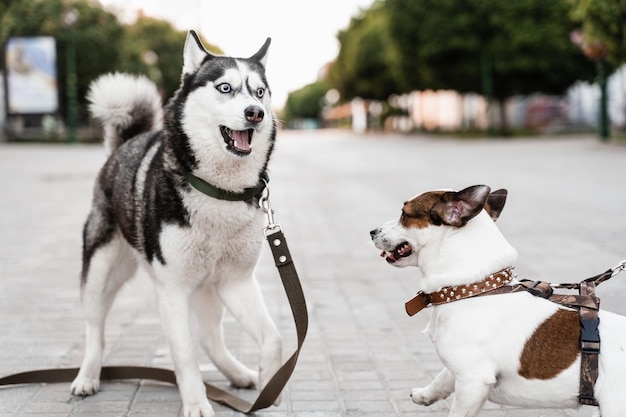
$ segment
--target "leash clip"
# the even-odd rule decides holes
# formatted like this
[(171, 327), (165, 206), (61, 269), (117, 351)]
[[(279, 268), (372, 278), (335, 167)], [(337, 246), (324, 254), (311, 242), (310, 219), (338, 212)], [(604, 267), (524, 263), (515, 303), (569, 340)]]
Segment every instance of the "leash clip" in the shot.
[(271, 203), (269, 198), (270, 192), (267, 181), (264, 178), (263, 181), (265, 184), (264, 194), (259, 200), (259, 206), (267, 215), (268, 224), (263, 230), (266, 237), (270, 234), (282, 230), (280, 224), (275, 223), (274, 218), (274, 211), (271, 207)]
[(612, 269), (611, 277), (615, 276), (616, 275), (625, 270), (626, 270), (626, 260), (622, 260), (618, 265), (613, 268)]

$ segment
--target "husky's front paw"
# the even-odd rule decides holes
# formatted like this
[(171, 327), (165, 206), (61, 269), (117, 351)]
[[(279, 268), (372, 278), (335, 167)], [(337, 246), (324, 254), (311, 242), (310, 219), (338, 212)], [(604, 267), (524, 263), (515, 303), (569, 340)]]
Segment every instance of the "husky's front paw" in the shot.
[(433, 397), (429, 396), (427, 388), (415, 388), (411, 390), (410, 396), (413, 402), (420, 405), (428, 406), (439, 400), (440, 398)]
[(81, 396), (87, 396), (95, 394), (99, 389), (100, 381), (96, 378), (90, 378), (78, 376), (73, 380), (71, 387), (71, 391), (72, 395)]
[(252, 388), (258, 386), (258, 373), (246, 367), (242, 367), (237, 373), (229, 377), (229, 379), (232, 385), (237, 388)]
[[(262, 391), (265, 387), (269, 381), (274, 376), (276, 372), (264, 374), (263, 372), (259, 372), (259, 379), (260, 383), (259, 387), (259, 391)], [(274, 406), (278, 406), (281, 404), (282, 398), (282, 393), (277, 396), (277, 397), (273, 404)], [(278, 368), (276, 368), (277, 372)]]
[(183, 409), (183, 417), (214, 417), (215, 415), (213, 410), (211, 406), (208, 401), (203, 402), (200, 404), (184, 404)]
[[(282, 400), (282, 393), (280, 393), (277, 397), (273, 403), (274, 406), (278, 406), (281, 404)], [(259, 391), (262, 391), (265, 387), (269, 381), (266, 381), (266, 382), (259, 386)], [(261, 378), (261, 376), (259, 373), (259, 378)]]

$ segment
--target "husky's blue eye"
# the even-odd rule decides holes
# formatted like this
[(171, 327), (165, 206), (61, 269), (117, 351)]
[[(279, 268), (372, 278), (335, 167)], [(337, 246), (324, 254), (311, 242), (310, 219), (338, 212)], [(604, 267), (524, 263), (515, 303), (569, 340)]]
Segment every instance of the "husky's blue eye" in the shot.
[(230, 93), (232, 89), (231, 85), (227, 83), (223, 83), (216, 86), (217, 90), (221, 92), (222, 93)]
[(262, 98), (264, 96), (265, 90), (264, 88), (258, 88), (256, 91), (257, 96), (258, 98)]

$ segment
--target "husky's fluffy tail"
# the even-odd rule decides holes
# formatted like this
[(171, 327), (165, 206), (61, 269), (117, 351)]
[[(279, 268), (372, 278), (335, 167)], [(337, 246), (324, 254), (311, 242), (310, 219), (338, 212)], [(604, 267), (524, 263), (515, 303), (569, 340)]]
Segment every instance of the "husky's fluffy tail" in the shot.
[(125, 141), (141, 133), (160, 129), (162, 124), (162, 100), (155, 84), (146, 77), (119, 73), (114, 73), (101, 76), (91, 83), (87, 97), (90, 103), (89, 107), (92, 117), (101, 122), (104, 130), (104, 142), (106, 150), (110, 154)]

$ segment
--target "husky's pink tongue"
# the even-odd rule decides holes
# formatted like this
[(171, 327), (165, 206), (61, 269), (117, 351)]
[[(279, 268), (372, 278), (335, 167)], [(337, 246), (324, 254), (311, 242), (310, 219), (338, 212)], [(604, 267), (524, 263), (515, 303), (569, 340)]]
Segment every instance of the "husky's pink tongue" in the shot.
[(237, 131), (232, 130), (231, 135), (235, 143), (236, 148), (242, 151), (250, 151), (249, 134), (248, 130)]

